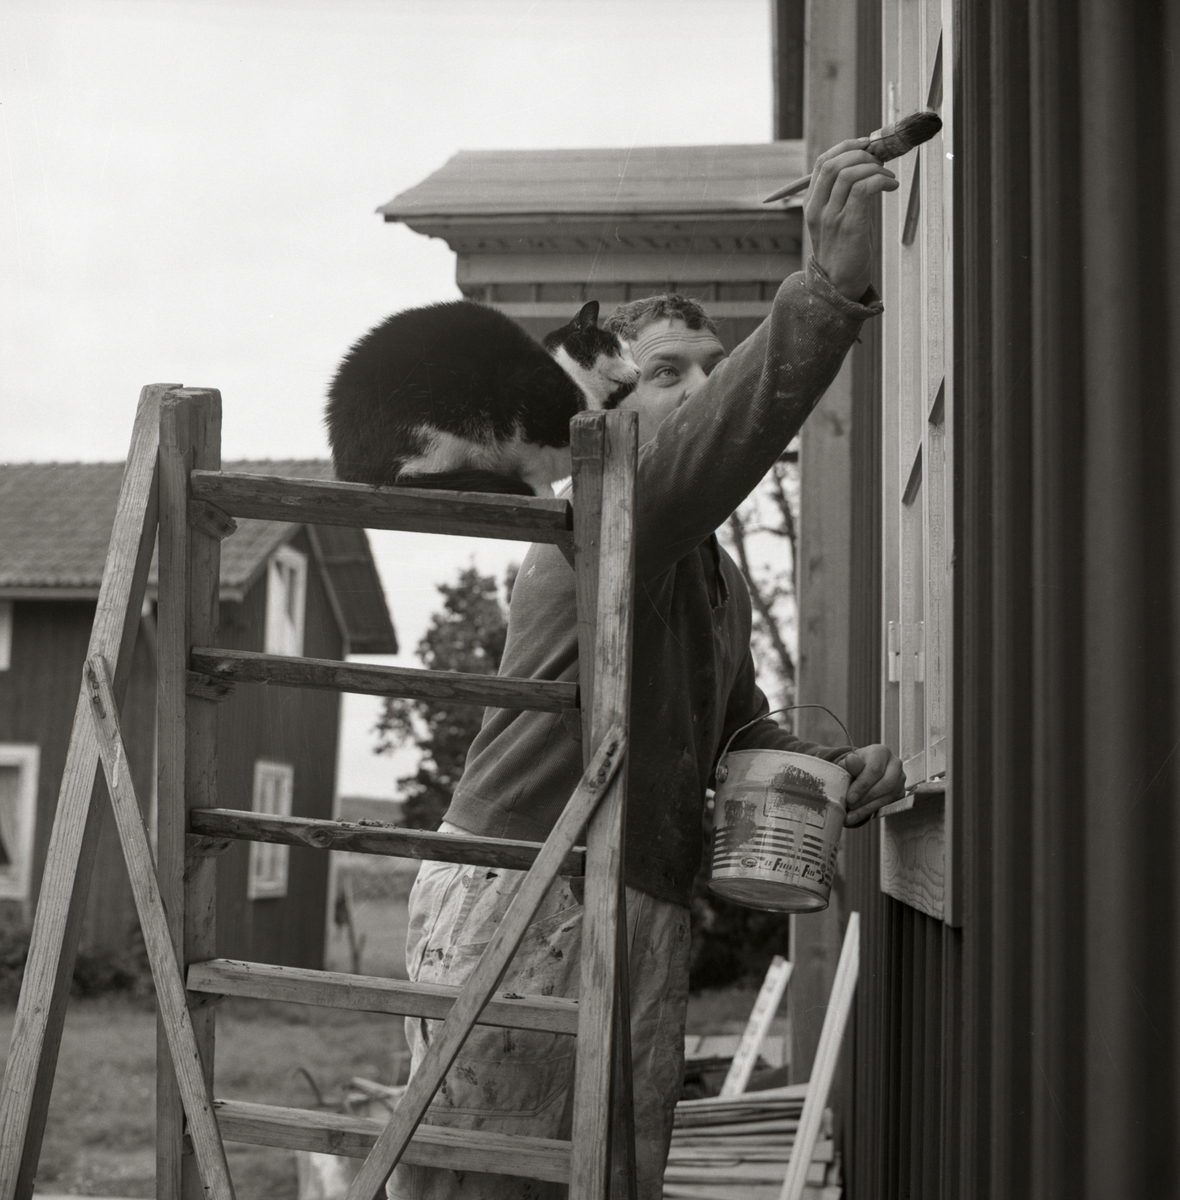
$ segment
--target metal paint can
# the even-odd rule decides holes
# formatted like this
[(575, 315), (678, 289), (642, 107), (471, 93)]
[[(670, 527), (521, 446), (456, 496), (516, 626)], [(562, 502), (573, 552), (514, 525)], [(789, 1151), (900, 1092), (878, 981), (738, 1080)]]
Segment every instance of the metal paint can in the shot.
[(852, 776), (840, 766), (810, 755), (778, 750), (727, 751), (717, 763), (714, 803), (712, 869), (708, 889), (721, 898), (755, 909), (786, 912), (813, 912), (827, 907), (846, 810), (845, 800)]

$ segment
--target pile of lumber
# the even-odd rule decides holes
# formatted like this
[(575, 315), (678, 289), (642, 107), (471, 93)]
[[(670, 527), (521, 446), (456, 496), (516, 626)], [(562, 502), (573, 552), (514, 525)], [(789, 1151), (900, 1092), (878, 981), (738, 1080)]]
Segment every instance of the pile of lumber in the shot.
[[(677, 1106), (670, 1152), (664, 1180), (664, 1200), (779, 1200), (808, 1085), (799, 1084), (723, 1098), (715, 1097), (681, 1101)], [(826, 1109), (808, 1169), (804, 1200), (839, 1200), (842, 1192), (832, 1137), (831, 1109)]]

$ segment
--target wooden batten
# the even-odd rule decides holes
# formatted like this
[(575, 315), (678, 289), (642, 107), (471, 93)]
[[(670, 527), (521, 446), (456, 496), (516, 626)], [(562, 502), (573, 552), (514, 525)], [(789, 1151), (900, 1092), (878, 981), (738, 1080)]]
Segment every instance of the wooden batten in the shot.
[(321, 480), (303, 480), (212, 471), (192, 472), (192, 497), (212, 504), (229, 515), (317, 525), (336, 525), (551, 543), (571, 547), (572, 513), (568, 499), (402, 488), (374, 488), (367, 485)]
[[(371, 825), (323, 819), (275, 815), (238, 809), (220, 808), (190, 811), (190, 832), (207, 838), (245, 840), (436, 861), (457, 862), (502, 869), (529, 870), (543, 843)], [(584, 873), (585, 851), (577, 847), (566, 854), (560, 865), (560, 875), (580, 876)]]
[[(186, 987), (191, 992), (254, 998), (352, 1010), (420, 1017), (433, 1020), (446, 1020), (460, 991), (458, 986), (416, 983), (408, 981), (288, 967), (226, 959), (217, 959), (189, 965)], [(496, 993), (479, 1016), (479, 1024), (569, 1034), (577, 1033), (577, 1000), (548, 996), (522, 996)]]
[(578, 687), (572, 682), (530, 680), (362, 664), (207, 647), (194, 648), (190, 659), (193, 670), (213, 681), (259, 683), (366, 694), (468, 703), (503, 708), (558, 712), (578, 707)]
[[(361, 1158), (369, 1154), (385, 1126), (379, 1119), (226, 1100), (214, 1102), (222, 1134), (229, 1141)], [(403, 1154), (403, 1162), (458, 1170), (519, 1175), (555, 1182), (569, 1181), (570, 1142), (431, 1126), (421, 1126)]]

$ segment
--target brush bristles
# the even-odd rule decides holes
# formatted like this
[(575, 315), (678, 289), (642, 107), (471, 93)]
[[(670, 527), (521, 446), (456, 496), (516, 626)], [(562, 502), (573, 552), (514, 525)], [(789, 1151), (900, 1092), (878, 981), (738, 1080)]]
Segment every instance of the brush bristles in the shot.
[(943, 128), (939, 114), (929, 111), (920, 111), (908, 115), (881, 130), (865, 148), (883, 162), (902, 156), (917, 146), (933, 138)]

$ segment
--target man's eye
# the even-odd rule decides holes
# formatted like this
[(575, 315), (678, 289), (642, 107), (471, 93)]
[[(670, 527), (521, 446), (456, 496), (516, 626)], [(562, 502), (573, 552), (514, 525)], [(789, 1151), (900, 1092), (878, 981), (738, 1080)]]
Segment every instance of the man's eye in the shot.
[(677, 370), (670, 366), (661, 366), (654, 371), (653, 379), (673, 379), (678, 378), (679, 374)]

